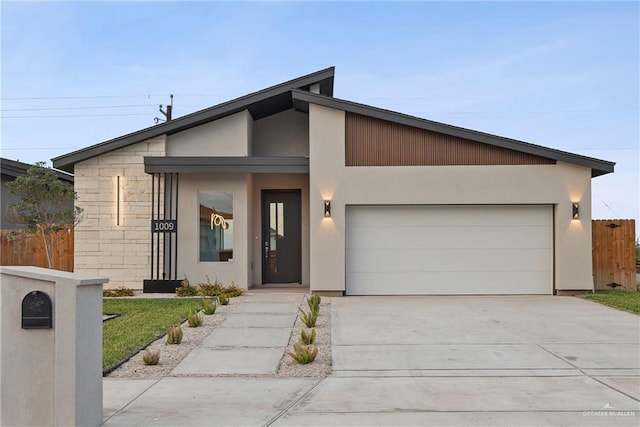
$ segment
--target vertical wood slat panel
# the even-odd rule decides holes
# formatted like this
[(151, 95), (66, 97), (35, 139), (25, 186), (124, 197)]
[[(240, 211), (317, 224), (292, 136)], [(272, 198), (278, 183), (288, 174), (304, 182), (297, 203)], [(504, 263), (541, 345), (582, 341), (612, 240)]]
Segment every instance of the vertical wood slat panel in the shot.
[[(614, 219), (612, 220), (592, 220), (592, 229), (593, 269), (595, 288), (599, 290), (612, 289), (611, 284), (616, 283), (623, 286), (615, 288), (626, 291), (637, 291), (635, 264), (636, 266), (635, 251), (635, 220), (628, 220)], [(610, 225), (615, 225), (614, 229)]]
[[(41, 239), (34, 235), (20, 236), (15, 239), (9, 239), (6, 234), (8, 232), (3, 230), (0, 245), (0, 265), (7, 266), (35, 266), (48, 268), (48, 264), (44, 244)], [(64, 230), (57, 233), (55, 238), (59, 240), (53, 250), (52, 263), (52, 267), (57, 270), (67, 271), (72, 272), (74, 267), (74, 231), (69, 232)]]
[(347, 166), (395, 166), (448, 165), (513, 165), (536, 164), (554, 164), (555, 160), (442, 134), (352, 113), (346, 113), (345, 156)]

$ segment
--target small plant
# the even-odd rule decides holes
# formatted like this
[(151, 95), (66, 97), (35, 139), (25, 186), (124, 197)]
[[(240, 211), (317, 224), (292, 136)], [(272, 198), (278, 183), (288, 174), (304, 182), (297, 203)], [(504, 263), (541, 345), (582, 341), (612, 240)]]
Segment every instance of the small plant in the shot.
[(229, 303), (229, 298), (225, 295), (227, 294), (221, 294), (219, 295), (218, 296), (218, 300), (221, 305), (228, 305)]
[(216, 296), (224, 292), (223, 286), (218, 282), (217, 277), (214, 283), (211, 283), (208, 275), (206, 276), (207, 284), (198, 284), (198, 294), (202, 296)]
[(217, 304), (215, 300), (207, 298), (203, 299), (202, 302), (204, 315), (213, 315), (215, 312), (217, 308)]
[(182, 340), (183, 336), (183, 332), (180, 324), (173, 324), (168, 326), (167, 333), (167, 344), (180, 344)]
[(319, 311), (314, 311), (312, 310), (307, 313), (302, 308), (298, 307), (298, 309), (300, 312), (300, 317), (305, 325), (309, 328), (312, 328), (316, 326), (317, 319), (319, 314)]
[(308, 297), (307, 298), (307, 303), (311, 311), (319, 311), (321, 300), (321, 296), (317, 294), (315, 294)]
[(315, 343), (316, 337), (316, 329), (312, 328), (309, 333), (304, 330), (305, 329), (301, 330), (301, 337), (300, 341), (306, 345), (311, 345)]
[(160, 351), (158, 350), (155, 351), (151, 350), (147, 350), (142, 354), (143, 361), (145, 365), (156, 365), (159, 363), (160, 355)]
[(122, 287), (114, 289), (104, 289), (103, 292), (103, 297), (127, 297), (134, 296), (134, 290), (122, 286)]
[(306, 345), (302, 342), (298, 341), (293, 346), (293, 352), (288, 352), (287, 354), (300, 364), (306, 364), (310, 363), (314, 361), (317, 355), (318, 351), (318, 347), (314, 345)]
[(185, 276), (185, 279), (181, 281), (181, 286), (177, 287), (176, 290), (176, 295), (180, 297), (183, 297), (194, 296), (198, 295), (198, 289), (195, 287), (190, 285), (190, 284), (187, 278)]
[(204, 320), (204, 316), (202, 312), (198, 311), (192, 310), (188, 315), (187, 319), (189, 327), (193, 328), (198, 327), (202, 325)]
[(236, 286), (234, 282), (232, 281), (231, 285), (223, 288), (224, 294), (228, 297), (236, 297), (241, 295), (245, 292), (244, 291)]

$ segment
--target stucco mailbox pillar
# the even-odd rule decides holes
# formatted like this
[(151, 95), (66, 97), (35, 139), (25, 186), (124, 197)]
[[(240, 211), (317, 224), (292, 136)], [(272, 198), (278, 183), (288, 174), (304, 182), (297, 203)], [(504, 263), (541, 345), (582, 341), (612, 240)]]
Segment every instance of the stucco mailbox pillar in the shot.
[(108, 279), (87, 277), (82, 275), (36, 267), (0, 267), (0, 426), (46, 425), (69, 426), (73, 425), (96, 426), (102, 424), (102, 286)]

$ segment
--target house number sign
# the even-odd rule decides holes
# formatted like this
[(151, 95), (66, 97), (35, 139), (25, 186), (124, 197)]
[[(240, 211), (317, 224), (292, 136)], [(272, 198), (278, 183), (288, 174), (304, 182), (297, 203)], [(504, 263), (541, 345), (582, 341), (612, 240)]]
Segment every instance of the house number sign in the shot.
[(177, 233), (177, 220), (152, 220), (151, 223), (152, 232), (157, 233)]

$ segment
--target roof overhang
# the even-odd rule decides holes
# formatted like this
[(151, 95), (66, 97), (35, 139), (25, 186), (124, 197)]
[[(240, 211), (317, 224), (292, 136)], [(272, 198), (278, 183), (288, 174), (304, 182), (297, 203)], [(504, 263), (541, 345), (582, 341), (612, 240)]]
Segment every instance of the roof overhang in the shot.
[(310, 90), (312, 86), (317, 86), (321, 94), (331, 96), (333, 95), (334, 78), (334, 66), (326, 69), (285, 82), (200, 111), (177, 118), (167, 122), (132, 133), (54, 158), (52, 160), (54, 167), (73, 173), (75, 163), (161, 135), (169, 135), (231, 115), (247, 109), (255, 120), (293, 108), (291, 90)]
[(144, 157), (145, 172), (150, 174), (155, 173), (272, 173), (309, 174), (309, 159), (304, 157)]
[(400, 113), (353, 102), (297, 90), (293, 90), (292, 93), (294, 109), (304, 112), (309, 112), (309, 104), (313, 104), (327, 107), (362, 115), (413, 127), (466, 139), (482, 143), (522, 152), (542, 157), (579, 165), (590, 168), (592, 172), (592, 177), (603, 175), (614, 171), (615, 162), (607, 161), (566, 152), (512, 139), (481, 132), (407, 115)]
[[(3, 158), (0, 158), (0, 170), (2, 175), (10, 176), (15, 178), (25, 174), (30, 167), (34, 166), (34, 165)], [(74, 176), (66, 172), (54, 169), (53, 170), (59, 179), (72, 183), (74, 182)]]

